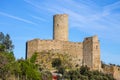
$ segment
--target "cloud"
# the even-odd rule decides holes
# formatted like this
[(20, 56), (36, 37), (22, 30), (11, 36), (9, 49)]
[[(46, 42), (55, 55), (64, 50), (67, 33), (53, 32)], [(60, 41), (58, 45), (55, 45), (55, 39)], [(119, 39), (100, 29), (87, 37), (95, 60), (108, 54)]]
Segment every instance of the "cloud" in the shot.
[(104, 12), (110, 12), (115, 9), (119, 9), (118, 8), (120, 9), (120, 1), (118, 1), (114, 3), (106, 6), (104, 8)]
[(37, 24), (29, 20), (28, 20), (15, 16), (2, 12), (0, 12), (0, 15), (2, 15), (16, 20), (27, 23), (35, 25), (37, 25)]
[[(70, 18), (69, 16), (70, 27), (76, 27), (82, 29), (83, 31), (87, 31), (91, 33), (90, 31), (97, 31), (95, 30), (99, 31), (98, 33), (102, 31), (102, 30), (106, 30), (105, 34), (108, 30), (110, 32), (112, 30), (113, 30), (113, 26), (115, 27), (114, 30), (115, 29), (119, 28), (117, 27), (119, 23), (118, 20), (119, 22), (119, 16), (120, 18), (119, 14), (118, 16), (115, 14), (111, 12), (114, 10), (120, 8), (120, 1), (114, 3), (109, 5), (103, 6), (99, 6), (90, 0), (86, 1), (79, 1), (69, 0), (65, 0), (61, 2), (61, 0), (49, 1), (48, 0), (46, 4), (46, 1), (42, 1), (42, 5), (38, 0), (38, 2), (33, 0), (23, 0), (27, 3), (33, 6), (36, 11), (37, 9), (37, 12), (44, 12), (42, 13), (53, 14), (51, 15), (55, 14), (60, 13), (58, 14), (65, 13), (69, 14)], [(40, 20), (42, 20), (42, 19), (36, 16), (33, 17)], [(43, 14), (45, 15), (47, 14)]]
[(47, 20), (43, 18), (36, 16), (31, 15), (32, 18), (33, 16), (33, 18), (41, 21), (45, 21), (46, 23)]
[[(41, 12), (49, 14), (53, 14), (52, 15), (57, 13), (61, 14), (59, 13), (65, 13), (69, 14), (70, 18), (69, 16), (70, 23), (72, 26), (73, 27), (81, 28), (86, 29), (86, 27), (93, 30), (97, 30), (95, 29), (101, 30), (108, 29), (108, 27), (112, 26), (110, 25), (115, 26), (115, 24), (118, 24), (118, 19), (113, 13), (111, 16), (111, 11), (115, 9), (120, 7), (120, 5), (119, 7), (120, 1), (114, 3), (106, 6), (101, 6), (101, 7), (96, 4), (94, 4), (96, 3), (90, 0), (84, 1), (80, 0), (82, 1), (66, 0), (65, 0), (61, 2), (61, 0), (47, 1), (47, 4), (46, 1), (42, 1), (42, 5), (41, 2), (32, 0), (23, 0), (27, 3), (33, 6), (34, 8), (34, 10), (36, 10), (41, 13)], [(42, 20), (43, 19), (39, 19), (41, 18), (35, 16), (34, 18)], [(116, 17), (117, 20), (113, 19)]]
[(41, 9), (44, 8), (39, 5), (36, 5), (38, 4), (34, 2), (36, 1), (32, 2), (31, 0), (24, 0), (25, 2), (37, 8)]

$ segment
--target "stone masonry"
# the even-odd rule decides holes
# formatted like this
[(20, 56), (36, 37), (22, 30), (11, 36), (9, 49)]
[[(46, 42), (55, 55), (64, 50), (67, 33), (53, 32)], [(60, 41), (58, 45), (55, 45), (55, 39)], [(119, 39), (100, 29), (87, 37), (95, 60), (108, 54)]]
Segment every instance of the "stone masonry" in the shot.
[(53, 27), (53, 40), (47, 40), (35, 39), (28, 41), (27, 40), (26, 49), (26, 58), (30, 58), (35, 52), (50, 51), (49, 50), (57, 52), (62, 52), (63, 54), (66, 53), (70, 55), (71, 55), (71, 56), (76, 64), (80, 66), (82, 65), (86, 65), (92, 70), (99, 70), (101, 69), (100, 52), (100, 46), (99, 41), (97, 36), (94, 36), (85, 38), (83, 42), (70, 42), (68, 39), (68, 15), (66, 14), (58, 14), (54, 16), (53, 19), (54, 26)]

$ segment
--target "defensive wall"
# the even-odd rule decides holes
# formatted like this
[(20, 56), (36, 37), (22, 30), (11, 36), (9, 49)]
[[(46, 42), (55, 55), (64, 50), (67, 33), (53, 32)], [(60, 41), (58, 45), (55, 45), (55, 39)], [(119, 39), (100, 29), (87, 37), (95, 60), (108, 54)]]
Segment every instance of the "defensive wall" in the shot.
[(77, 64), (81, 66), (83, 58), (83, 47), (82, 43), (78, 42), (70, 42), (66, 41), (52, 40), (47, 40), (33, 39), (35, 40), (28, 41), (27, 44), (28, 47), (27, 48), (28, 52), (27, 50), (28, 55), (27, 53), (27, 58), (29, 58), (36, 52), (51, 51), (55, 52), (56, 53), (66, 53), (70, 55), (73, 59), (76, 59), (77, 63)]

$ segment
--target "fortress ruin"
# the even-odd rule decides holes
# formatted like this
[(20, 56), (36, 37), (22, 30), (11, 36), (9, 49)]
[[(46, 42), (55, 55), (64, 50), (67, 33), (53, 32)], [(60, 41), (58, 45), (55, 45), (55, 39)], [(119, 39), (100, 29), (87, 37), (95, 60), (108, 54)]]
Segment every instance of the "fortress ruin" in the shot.
[(58, 14), (53, 16), (53, 40), (47, 40), (35, 39), (28, 41), (27, 40), (26, 50), (27, 50), (26, 54), (26, 58), (30, 58), (35, 52), (50, 51), (56, 52), (60, 53), (59, 52), (64, 54), (65, 53), (70, 54), (73, 59), (75, 64), (78, 64), (79, 66), (83, 65), (87, 65), (91, 70), (100, 70), (101, 68), (100, 51), (100, 44), (97, 36), (87, 37), (82, 41), (84, 42), (70, 42), (68, 39), (68, 15), (66, 14)]

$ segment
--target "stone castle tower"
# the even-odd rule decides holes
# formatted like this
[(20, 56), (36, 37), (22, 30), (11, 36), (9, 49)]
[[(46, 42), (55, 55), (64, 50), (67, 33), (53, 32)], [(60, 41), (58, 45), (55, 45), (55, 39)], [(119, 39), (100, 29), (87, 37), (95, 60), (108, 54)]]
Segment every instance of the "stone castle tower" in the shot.
[(97, 36), (94, 36), (85, 38), (83, 42), (70, 42), (68, 39), (68, 15), (66, 14), (58, 14), (54, 16), (53, 19), (54, 26), (53, 31), (53, 40), (45, 40), (35, 39), (28, 41), (27, 40), (26, 49), (26, 58), (29, 58), (36, 52), (49, 51), (66, 53), (70, 55), (73, 59), (72, 59), (75, 64), (76, 65), (80, 65), (78, 66), (85, 65), (86, 65), (91, 68), (89, 69), (95, 70), (99, 70), (101, 69), (100, 52), (100, 46), (99, 41)]
[(53, 33), (54, 31), (53, 36), (53, 40), (59, 40), (64, 41), (68, 41), (68, 15), (66, 14), (61, 15), (57, 14), (59, 15), (55, 15), (53, 19), (53, 26), (54, 24), (53, 30), (54, 28)]
[(84, 65), (86, 65), (92, 69), (99, 70), (101, 67), (100, 54), (100, 46), (99, 41), (97, 36), (92, 36), (94, 37), (89, 37), (84, 39), (83, 44), (83, 61)]

